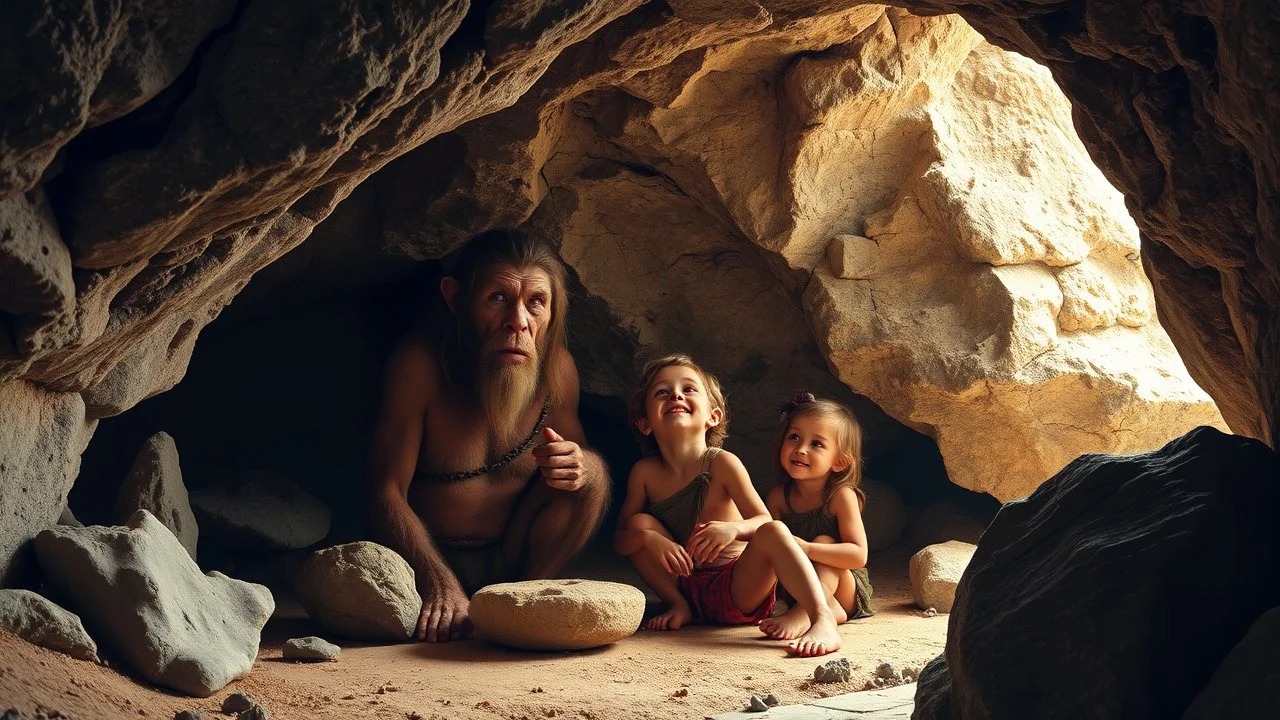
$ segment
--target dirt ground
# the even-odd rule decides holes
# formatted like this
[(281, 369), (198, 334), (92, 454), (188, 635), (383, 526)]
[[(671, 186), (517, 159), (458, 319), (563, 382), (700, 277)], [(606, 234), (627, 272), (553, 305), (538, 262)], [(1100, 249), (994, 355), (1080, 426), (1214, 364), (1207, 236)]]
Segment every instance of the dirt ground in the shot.
[[(940, 652), (945, 642), (947, 616), (926, 617), (911, 605), (905, 551), (890, 550), (872, 559), (875, 616), (841, 626), (843, 650), (831, 657), (847, 657), (855, 666), (853, 679), (847, 684), (817, 685), (809, 681), (820, 659), (788, 659), (780, 643), (766, 638), (754, 627), (723, 628), (693, 627), (670, 633), (643, 631), (610, 646), (572, 653), (517, 652), (477, 640), (446, 644), (360, 645), (333, 638), (344, 648), (337, 663), (297, 664), (281, 661), (281, 647), (286, 638), (322, 633), (282, 599), (280, 612), (265, 628), (259, 656), (251, 673), (208, 699), (189, 698), (153, 688), (140, 678), (38, 648), (0, 631), (0, 713), (12, 706), (34, 717), (38, 707), (74, 720), (105, 718), (172, 718), (175, 712), (189, 707), (216, 714), (224, 697), (235, 691), (247, 692), (264, 705), (275, 720), (326, 718), (529, 720), (564, 717), (603, 720), (642, 718), (697, 718), (741, 708), (751, 694), (776, 693), (784, 704), (863, 689), (881, 661), (918, 669)], [(624, 579), (629, 573), (612, 563), (603, 570), (590, 560), (578, 568), (582, 576)]]

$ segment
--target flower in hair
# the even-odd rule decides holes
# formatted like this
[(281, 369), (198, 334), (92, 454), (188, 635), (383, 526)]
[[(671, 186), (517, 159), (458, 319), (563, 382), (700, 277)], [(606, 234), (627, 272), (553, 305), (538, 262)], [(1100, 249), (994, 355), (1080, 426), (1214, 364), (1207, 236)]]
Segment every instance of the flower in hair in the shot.
[(806, 390), (797, 390), (791, 397), (782, 403), (781, 409), (784, 414), (790, 413), (796, 411), (802, 406), (816, 402), (815, 396)]

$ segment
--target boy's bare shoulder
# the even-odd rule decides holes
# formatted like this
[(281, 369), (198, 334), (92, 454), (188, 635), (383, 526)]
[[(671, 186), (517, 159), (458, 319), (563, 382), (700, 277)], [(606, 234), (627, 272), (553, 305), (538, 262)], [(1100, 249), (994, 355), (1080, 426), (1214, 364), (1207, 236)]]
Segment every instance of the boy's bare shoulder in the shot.
[(635, 463), (631, 471), (632, 476), (638, 479), (643, 480), (652, 477), (661, 472), (662, 467), (661, 460), (655, 456), (648, 456), (642, 458)]

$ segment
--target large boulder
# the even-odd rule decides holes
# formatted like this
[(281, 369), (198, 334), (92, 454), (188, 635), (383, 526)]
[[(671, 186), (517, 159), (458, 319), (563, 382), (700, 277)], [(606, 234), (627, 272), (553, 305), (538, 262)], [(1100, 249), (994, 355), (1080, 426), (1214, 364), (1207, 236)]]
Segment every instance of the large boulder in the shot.
[(906, 525), (906, 511), (901, 497), (895, 489), (886, 483), (875, 480), (864, 480), (861, 485), (866, 497), (866, 503), (861, 513), (867, 537), (869, 551), (877, 551), (888, 547), (900, 539)]
[(147, 439), (140, 450), (130, 471), (118, 494), (115, 511), (116, 518), (123, 523), (139, 509), (145, 509), (170, 529), (192, 558), (196, 560), (199, 531), (190, 503), (187, 490), (183, 482), (176, 445), (172, 437), (166, 433), (160, 432)]
[(472, 596), (469, 612), (477, 637), (517, 648), (540, 650), (572, 650), (589, 648), (614, 642), (633, 634), (639, 626), (645, 609), (645, 594), (631, 585), (602, 581), (570, 579), (555, 579), (493, 584), (481, 589)]
[(976, 549), (975, 545), (959, 541), (949, 541), (923, 548), (912, 556), (909, 565), (909, 575), (913, 600), (920, 609), (933, 608), (942, 613), (951, 612), (957, 586)]
[(276, 607), (269, 589), (227, 577), (214, 571), (205, 576), (170, 530), (146, 510), (138, 510), (124, 527), (51, 527), (35, 537), (36, 554), (50, 584), (75, 607), (98, 639), (150, 681), (200, 698), (212, 695), (231, 681), (248, 673), (257, 655), (261, 629)]
[(0, 629), (10, 632), (33, 644), (66, 654), (79, 660), (98, 661), (96, 644), (85, 630), (79, 617), (40, 595), (30, 591), (18, 589), (0, 589)]
[(1256, 620), (1245, 636), (1223, 661), (1208, 683), (1195, 699), (1183, 716), (1183, 720), (1212, 720), (1216, 718), (1258, 718), (1272, 715), (1280, 704), (1280, 608), (1273, 608)]
[(222, 548), (238, 550), (269, 551), (302, 549), (319, 542), (329, 533), (331, 519), (331, 510), (305, 490), (289, 481), (262, 473), (254, 472), (191, 492), (191, 504), (208, 538)]
[(298, 575), (296, 586), (299, 600), (310, 616), (328, 631), (349, 638), (367, 640), (406, 640), (413, 634), (422, 608), (422, 599), (416, 588), (414, 571), (402, 557), (389, 548), (372, 542), (360, 541), (318, 550), (305, 562)]
[[(1280, 476), (1280, 455), (1258, 442), (1203, 426), (1153, 452), (1126, 457), (1087, 455), (1076, 460), (1022, 501), (1005, 504), (984, 534), (957, 592), (949, 624), (945, 656), (950, 685), (950, 700), (932, 700), (958, 719), (1004, 717), (1076, 717), (1179, 718), (1257, 617), (1280, 602), (1280, 525), (1274, 522), (1273, 509), (1280, 506), (1280, 485), (1260, 480)], [(944, 688), (940, 667), (933, 664), (920, 676), (921, 687)]]

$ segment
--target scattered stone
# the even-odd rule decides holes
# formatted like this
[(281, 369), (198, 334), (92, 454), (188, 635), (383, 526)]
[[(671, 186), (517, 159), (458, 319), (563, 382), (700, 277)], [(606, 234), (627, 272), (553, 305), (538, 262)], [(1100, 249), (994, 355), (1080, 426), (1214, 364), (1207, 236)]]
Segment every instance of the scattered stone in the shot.
[(298, 638), (293, 638), (286, 641), (283, 648), (283, 658), (287, 660), (310, 662), (336, 661), (341, 651), (340, 647), (321, 638), (313, 636)]
[(147, 439), (138, 454), (130, 471), (117, 496), (115, 518), (124, 523), (137, 509), (145, 509), (152, 513), (164, 526), (168, 527), (193, 559), (197, 558), (198, 529), (181, 472), (177, 450), (173, 438), (165, 432), (159, 432)]
[(882, 688), (885, 684), (885, 680), (882, 678), (877, 676), (872, 679), (872, 684), (877, 688)]
[(764, 703), (769, 706), (776, 706), (780, 704), (780, 700), (775, 693), (769, 692), (763, 699)]
[(51, 527), (38, 534), (34, 543), (37, 556), (51, 584), (77, 608), (88, 624), (99, 632), (99, 639), (150, 681), (199, 697), (210, 696), (231, 681), (248, 673), (257, 655), (261, 629), (275, 608), (269, 589), (236, 580), (215, 572), (205, 576), (170, 530), (145, 510), (138, 510), (125, 527)]
[(913, 599), (919, 608), (933, 608), (942, 612), (949, 612), (955, 599), (956, 587), (976, 549), (975, 545), (959, 541), (949, 541), (945, 543), (928, 546), (913, 555), (910, 561), (909, 570)]
[(0, 629), (10, 632), (35, 645), (66, 654), (77, 659), (97, 662), (97, 644), (86, 632), (78, 616), (60, 607), (43, 596), (27, 590), (15, 589), (0, 589)]
[(681, 688), (674, 693), (672, 697), (681, 698), (688, 697), (690, 691), (686, 688)]
[(239, 478), (196, 491), (191, 494), (191, 504), (207, 537), (212, 537), (219, 546), (230, 549), (257, 551), (292, 550), (306, 548), (322, 540), (330, 531), (331, 513), (328, 507), (300, 487), (284, 479), (259, 473), (250, 473)]
[(939, 614), (936, 608), (931, 606), (922, 612), (927, 617), (935, 617)]
[(852, 674), (852, 667), (850, 661), (846, 658), (841, 657), (827, 661), (815, 668), (813, 677), (816, 682), (827, 683), (848, 682)]
[(882, 679), (900, 681), (903, 675), (890, 663), (886, 662), (880, 664), (876, 670), (876, 676)]
[(256, 700), (251, 696), (242, 692), (234, 692), (226, 697), (223, 702), (221, 711), (225, 714), (235, 714), (246, 711), (258, 704)]
[(477, 637), (519, 648), (545, 650), (573, 650), (600, 646), (630, 636), (639, 627), (645, 607), (645, 597), (641, 591), (628, 584), (592, 580), (560, 579), (493, 584), (480, 590), (472, 597), (469, 612)]
[(867, 680), (864, 684), (862, 691), (874, 690), (878, 687), (873, 680)]
[(919, 675), (919, 670), (913, 667), (907, 667), (902, 669), (901, 674), (904, 679), (909, 682), (915, 681)]
[(25, 714), (18, 710), (10, 708), (2, 715), (0, 715), (0, 720), (26, 720)]
[(270, 720), (270, 715), (266, 708), (260, 705), (254, 705), (254, 706), (237, 714), (237, 720)]
[(769, 708), (760, 697), (754, 695), (750, 696), (748, 705), (746, 709), (749, 712), (763, 712), (768, 710)]
[(197, 709), (186, 709), (177, 712), (174, 717), (174, 720), (206, 720), (204, 713)]
[(332, 547), (314, 552), (299, 571), (296, 588), (300, 602), (310, 615), (327, 631), (347, 638), (372, 640), (406, 640), (413, 634), (423, 603), (415, 585), (414, 572), (403, 558), (388, 548), (372, 542), (362, 541)]

